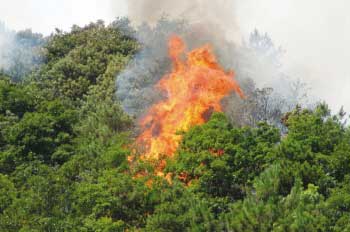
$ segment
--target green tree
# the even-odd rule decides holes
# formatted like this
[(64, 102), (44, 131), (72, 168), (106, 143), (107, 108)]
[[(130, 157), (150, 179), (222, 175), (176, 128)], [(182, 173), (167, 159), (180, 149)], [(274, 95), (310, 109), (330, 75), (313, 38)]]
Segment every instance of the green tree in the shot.
[(223, 114), (214, 114), (209, 122), (202, 126), (195, 127), (185, 134), (181, 145), (177, 155), (173, 161), (170, 161), (168, 171), (174, 173), (180, 179), (187, 183), (189, 183), (200, 192), (206, 193), (213, 197), (229, 197), (233, 199), (241, 199), (244, 195), (244, 189), (246, 184), (248, 184), (268, 166), (270, 161), (270, 156), (279, 140), (280, 136), (278, 130), (263, 123), (256, 128), (240, 128), (231, 126)]
[[(135, 40), (118, 29), (118, 27), (109, 26), (105, 26), (102, 20), (81, 28), (77, 26), (73, 26), (72, 31), (68, 33), (63, 32), (58, 30), (49, 40), (46, 46), (45, 63), (43, 67), (33, 77), (46, 89), (53, 92), (55, 96), (64, 97), (74, 100), (82, 99), (92, 85), (96, 85), (99, 78), (103, 78), (103, 75), (116, 75), (116, 72), (111, 73), (111, 66), (120, 67), (116, 64), (123, 58), (132, 56), (136, 51), (138, 46)], [(113, 71), (116, 71), (114, 67)]]
[(280, 165), (273, 165), (264, 172), (254, 181), (254, 187), (245, 199), (232, 205), (229, 213), (222, 215), (221, 224), (225, 230), (232, 231), (326, 231), (327, 218), (322, 214), (323, 196), (317, 192), (317, 187), (313, 185), (309, 185), (307, 189), (303, 189), (301, 181), (297, 179), (290, 193), (286, 196), (279, 195), (279, 186), (281, 183), (279, 180), (281, 169)]

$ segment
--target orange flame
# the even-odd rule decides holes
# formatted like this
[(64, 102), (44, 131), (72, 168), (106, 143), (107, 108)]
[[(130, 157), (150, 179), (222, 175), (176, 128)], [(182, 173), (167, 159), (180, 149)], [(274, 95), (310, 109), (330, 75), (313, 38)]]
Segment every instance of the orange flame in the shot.
[(157, 83), (156, 87), (165, 92), (167, 98), (157, 103), (151, 107), (145, 117), (141, 119), (140, 124), (142, 132), (137, 139), (137, 143), (143, 145), (145, 152), (141, 158), (151, 160), (159, 160), (162, 156), (171, 157), (178, 147), (181, 137), (177, 132), (182, 131), (187, 131), (191, 127), (195, 125), (200, 125), (206, 122), (214, 111), (222, 112), (222, 108), (220, 103), (223, 98), (232, 92), (236, 92), (240, 97), (244, 96), (240, 87), (234, 78), (234, 72), (225, 72), (223, 68), (219, 65), (209, 45), (204, 46), (187, 53), (185, 44), (181, 38), (177, 36), (172, 36), (169, 41), (169, 55), (173, 63), (173, 68), (171, 73), (165, 76)]

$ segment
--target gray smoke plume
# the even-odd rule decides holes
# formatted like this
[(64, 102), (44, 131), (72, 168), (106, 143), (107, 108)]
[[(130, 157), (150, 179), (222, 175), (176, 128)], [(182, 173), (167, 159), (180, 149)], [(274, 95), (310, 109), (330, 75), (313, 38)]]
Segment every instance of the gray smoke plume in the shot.
[(129, 0), (129, 15), (132, 24), (135, 28), (135, 36), (143, 47), (123, 73), (117, 77), (117, 96), (128, 113), (136, 117), (141, 116), (153, 104), (163, 97), (161, 93), (154, 89), (154, 85), (170, 70), (171, 64), (168, 57), (167, 42), (171, 34), (176, 34), (184, 38), (189, 50), (207, 44), (211, 44), (220, 63), (228, 70), (234, 70), (236, 77), (245, 93), (247, 99), (241, 99), (235, 95), (227, 97), (223, 102), (225, 111), (231, 120), (238, 125), (255, 125), (259, 120), (264, 120), (276, 125), (280, 125), (280, 119), (284, 113), (304, 101), (307, 89), (302, 82), (293, 82), (282, 70), (281, 58), (284, 54), (283, 50), (275, 46), (269, 36), (256, 31), (252, 33), (248, 42), (242, 39), (236, 22), (234, 5), (235, 1), (226, 0), (216, 1), (203, 0), (199, 1), (141, 0)]
[(227, 69), (232, 68), (232, 53), (235, 53), (235, 46), (233, 42), (227, 42), (236, 40), (238, 44), (241, 37), (234, 16), (234, 0), (220, 0), (216, 2), (209, 0), (193, 1), (181, 0), (177, 1), (165, 0), (128, 0), (128, 15), (132, 25), (137, 28), (135, 37), (143, 45), (142, 49), (125, 71), (117, 78), (117, 94), (125, 109), (128, 113), (137, 117), (146, 111), (149, 106), (161, 98), (161, 94), (153, 88), (155, 83), (169, 71), (171, 66), (168, 54), (167, 41), (172, 34), (180, 35), (185, 41), (189, 49), (201, 46), (208, 43), (212, 44), (215, 51), (219, 55), (220, 61)]
[(134, 25), (140, 25), (143, 23), (147, 23), (154, 26), (158, 21), (160, 19), (165, 16), (170, 20), (184, 20), (191, 24), (198, 24), (205, 25), (205, 29), (210, 31), (217, 36), (229, 38), (239, 42), (241, 38), (238, 25), (235, 16), (235, 0), (179, 0), (175, 1), (171, 0), (128, 0), (128, 16)]
[(234, 67), (232, 60), (232, 54), (237, 53), (235, 44), (228, 42), (219, 36), (215, 36), (212, 32), (205, 30), (205, 26), (198, 24), (194, 25), (182, 20), (171, 20), (167, 18), (162, 18), (153, 27), (145, 23), (138, 27), (136, 31), (136, 37), (143, 47), (134, 59), (123, 72), (117, 78), (117, 96), (122, 103), (126, 112), (137, 117), (146, 111), (148, 107), (157, 101), (162, 97), (161, 93), (154, 89), (154, 85), (171, 69), (171, 63), (168, 54), (168, 40), (171, 35), (176, 34), (182, 37), (185, 41), (189, 50), (207, 44), (211, 44), (221, 63), (226, 69), (230, 69)]

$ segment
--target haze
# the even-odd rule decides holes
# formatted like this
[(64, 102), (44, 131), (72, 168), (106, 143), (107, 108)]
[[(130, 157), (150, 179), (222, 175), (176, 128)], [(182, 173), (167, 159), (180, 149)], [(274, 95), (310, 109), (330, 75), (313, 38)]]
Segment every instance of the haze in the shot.
[[(332, 109), (337, 110), (343, 105), (350, 112), (350, 73), (348, 66), (350, 59), (350, 16), (347, 11), (350, 7), (350, 2), (343, 0), (332, 1), (320, 0), (237, 0), (231, 14), (237, 21), (243, 36), (247, 37), (254, 28), (269, 34), (277, 45), (281, 45), (286, 51), (285, 63), (287, 72), (294, 76), (304, 80), (312, 87), (313, 93), (331, 105)], [(108, 22), (117, 16), (127, 15), (127, 0), (52, 0), (48, 1), (42, 0), (3, 0), (0, 10), (0, 18), (9, 28), (18, 30), (32, 27), (33, 31), (49, 34), (56, 28), (67, 30), (74, 24), (83, 25), (101, 18)]]

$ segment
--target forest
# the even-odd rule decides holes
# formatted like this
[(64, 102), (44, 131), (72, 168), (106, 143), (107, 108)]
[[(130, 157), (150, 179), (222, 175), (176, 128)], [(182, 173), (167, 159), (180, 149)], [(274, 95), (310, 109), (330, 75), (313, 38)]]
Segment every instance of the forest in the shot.
[[(137, 130), (136, 119), (147, 104), (144, 97), (138, 102), (131, 97), (137, 94), (119, 87), (129, 76), (124, 71), (128, 68), (135, 73), (142, 72), (133, 67), (141, 63), (148, 43), (140, 43), (139, 37), (149, 34), (167, 37), (166, 33), (156, 32), (161, 27), (173, 32), (173, 24), (163, 19), (158, 29), (143, 28), (141, 33), (131, 28), (127, 19), (118, 19), (107, 26), (101, 20), (83, 27), (73, 26), (71, 31), (65, 32), (58, 29), (47, 37), (28, 31), (17, 32), (14, 36), (17, 45), (9, 67), (0, 71), (0, 231), (9, 232), (69, 231), (98, 232), (127, 231), (344, 231), (350, 231), (350, 131), (345, 112), (332, 113), (326, 103), (318, 103), (310, 107), (297, 103), (301, 95), (294, 100), (289, 97), (285, 99), (272, 94), (272, 89), (259, 89), (246, 79), (241, 78), (242, 87), (247, 97), (241, 100), (234, 96), (222, 103), (226, 106), (224, 112), (214, 112), (205, 124), (194, 126), (182, 134), (182, 140), (173, 157), (166, 159), (165, 175), (171, 176), (171, 180), (155, 174), (155, 166), (147, 162), (129, 162)], [(271, 42), (268, 37), (257, 32), (251, 34), (262, 43), (251, 43), (259, 52), (270, 51), (265, 47)], [(150, 80), (145, 77), (139, 82), (132, 82), (134, 88)], [(162, 75), (166, 70), (155, 69), (157, 73), (148, 73), (143, 75)], [(135, 57), (142, 57), (140, 62), (132, 62)], [(169, 60), (160, 64), (167, 69)]]

